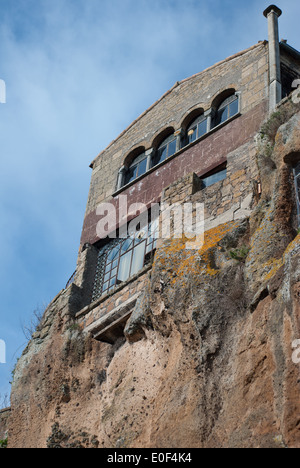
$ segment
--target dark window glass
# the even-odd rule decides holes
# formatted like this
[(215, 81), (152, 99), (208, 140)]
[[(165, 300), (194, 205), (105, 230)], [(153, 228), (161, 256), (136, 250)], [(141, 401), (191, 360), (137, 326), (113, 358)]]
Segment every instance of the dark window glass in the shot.
[(228, 109), (226, 106), (225, 108), (218, 110), (216, 120), (216, 125), (218, 125), (228, 120)]
[(229, 106), (229, 118), (237, 114), (238, 112), (238, 99), (234, 99), (236, 100), (232, 102)]
[(164, 147), (159, 149), (158, 152), (158, 159), (159, 163), (164, 161), (167, 157), (167, 146)]
[(298, 224), (300, 227), (300, 163), (298, 163), (296, 167), (294, 169), (294, 176), (296, 192), (297, 211), (298, 215)]
[(188, 134), (188, 144), (191, 143), (197, 139), (197, 126), (194, 127), (189, 129)]
[(175, 154), (176, 150), (176, 139), (172, 141), (171, 141), (168, 146), (168, 157), (173, 156), (171, 155)]
[(144, 153), (140, 154), (137, 158), (136, 157), (126, 172), (124, 185), (126, 185), (132, 182), (139, 177), (145, 173), (147, 168), (147, 158)]
[(207, 119), (204, 120), (198, 124), (198, 138), (199, 138), (205, 134), (207, 133)]
[(219, 106), (219, 107), (216, 113), (215, 122), (215, 126), (219, 125), (224, 122), (238, 113), (239, 107), (239, 101), (238, 96), (234, 95), (233, 95), (229, 97)]
[(202, 115), (201, 115), (191, 123), (187, 130), (187, 144), (189, 144), (195, 141), (205, 134), (207, 133), (207, 119)]
[(223, 169), (222, 171), (216, 172), (216, 173), (202, 179), (204, 186), (204, 187), (208, 187), (220, 181), (225, 179), (227, 175), (227, 169)]
[(288, 96), (295, 89), (292, 85), (295, 80), (299, 79), (299, 74), (287, 66), (282, 63), (281, 66), (281, 74), (282, 94), (282, 99)]
[(156, 152), (156, 154), (153, 159), (152, 165), (153, 167), (159, 164), (169, 157), (176, 153), (176, 137), (173, 136), (175, 135), (170, 135), (168, 138), (163, 141)]
[(114, 239), (99, 251), (98, 261), (92, 297), (92, 302), (96, 300), (106, 292), (111, 291), (118, 285), (137, 273), (148, 263), (151, 258), (151, 252), (155, 251), (158, 234), (158, 220), (154, 220), (144, 229), (137, 232), (128, 239)]
[(136, 166), (128, 169), (125, 180), (126, 185), (135, 180), (137, 177), (138, 166)]
[(140, 162), (138, 168), (138, 177), (139, 177), (145, 173), (146, 172), (147, 164), (147, 158), (146, 158)]

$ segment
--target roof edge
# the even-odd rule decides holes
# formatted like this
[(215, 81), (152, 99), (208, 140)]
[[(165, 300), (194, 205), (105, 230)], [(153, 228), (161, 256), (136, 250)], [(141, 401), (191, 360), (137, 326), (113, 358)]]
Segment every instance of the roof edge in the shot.
[(213, 65), (189, 77), (175, 83), (176, 84), (165, 93), (154, 103), (148, 108), (123, 131), (103, 150), (96, 156), (90, 165), (92, 169), (96, 160), (108, 149), (116, 142), (140, 120), (165, 98), (175, 89), (182, 84), (200, 75), (209, 71), (214, 68), (237, 58), (259, 47), (264, 46), (269, 43), (265, 39), (264, 41), (260, 41), (256, 44), (225, 59), (216, 63)]
[(299, 60), (300, 60), (300, 52), (288, 44), (284, 41), (281, 41), (280, 44), (280, 48), (281, 48), (291, 55), (295, 58)]

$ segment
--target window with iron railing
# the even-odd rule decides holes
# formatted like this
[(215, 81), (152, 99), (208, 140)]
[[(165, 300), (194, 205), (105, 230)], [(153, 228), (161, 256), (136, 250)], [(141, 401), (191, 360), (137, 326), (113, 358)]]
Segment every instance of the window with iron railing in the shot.
[(143, 152), (133, 160), (133, 161), (129, 167), (126, 172), (124, 181), (123, 185), (126, 185), (130, 183), (145, 173), (147, 168), (147, 158), (144, 152)]
[(106, 293), (111, 292), (119, 285), (138, 273), (146, 265), (151, 262), (156, 246), (158, 234), (158, 218), (147, 225), (144, 229), (140, 229), (136, 232), (126, 239), (112, 239), (104, 246), (99, 251), (94, 286), (92, 296), (92, 303)]

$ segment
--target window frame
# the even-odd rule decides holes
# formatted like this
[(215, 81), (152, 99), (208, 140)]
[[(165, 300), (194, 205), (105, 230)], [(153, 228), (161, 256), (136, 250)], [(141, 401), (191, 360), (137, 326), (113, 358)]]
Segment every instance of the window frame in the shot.
[[(208, 133), (208, 117), (203, 113), (194, 119), (188, 126), (186, 132), (186, 145), (188, 145), (196, 141)], [(204, 122), (206, 122), (206, 131), (200, 135), (199, 134), (199, 126)], [(194, 140), (190, 140), (189, 135), (189, 133), (195, 128), (196, 130), (196, 137)], [(195, 133), (194, 131), (193, 134)]]
[[(159, 146), (158, 146), (152, 159), (152, 167), (155, 167), (168, 159), (175, 154), (176, 154), (177, 150), (177, 138), (174, 133), (172, 133), (161, 142)], [(162, 160), (160, 157), (158, 162), (155, 161), (159, 158), (158, 157), (159, 153), (163, 151), (165, 148), (166, 150), (166, 155)], [(175, 142), (175, 151), (170, 154), (170, 145)]]
[[(234, 93), (228, 96), (217, 106), (215, 113), (214, 120), (214, 124), (213, 128), (215, 128), (223, 124), (240, 113), (240, 94), (236, 92), (234, 92)], [(231, 114), (230, 112), (230, 108), (233, 103), (237, 103), (237, 109), (235, 113)], [(225, 109), (227, 113), (225, 120), (220, 119), (220, 112), (224, 113)]]
[[(99, 248), (98, 258), (91, 301), (92, 303), (101, 297), (106, 293), (111, 293), (121, 284), (125, 282), (144, 268), (154, 254), (156, 248), (158, 236), (158, 217), (148, 223), (147, 228), (141, 229), (131, 236), (125, 239), (121, 238), (112, 239), (105, 245)], [(142, 268), (137, 271), (133, 271), (134, 254), (144, 243)], [(124, 280), (119, 280), (120, 268), (123, 258), (130, 253), (130, 261), (128, 275)], [(109, 260), (109, 255), (114, 249), (118, 249), (116, 256)], [(131, 243), (127, 249), (123, 251), (123, 247), (130, 239)], [(115, 280), (113, 284), (110, 283)]]
[[(144, 151), (134, 158), (133, 160), (127, 169), (126, 169), (124, 178), (124, 182), (123, 186), (125, 186), (131, 183), (143, 175), (147, 172), (147, 156), (145, 152), (146, 151)], [(130, 172), (131, 171), (135, 169), (137, 167), (137, 171), (135, 177), (128, 180), (128, 176)], [(140, 169), (141, 165), (145, 162), (145, 169), (144, 171), (140, 173)]]
[[(217, 183), (226, 179), (227, 177), (227, 162), (226, 162), (221, 165), (217, 167), (213, 170), (207, 173), (202, 175), (200, 178), (202, 180), (203, 184), (203, 189), (210, 187), (216, 183)], [(223, 174), (221, 173), (225, 174), (225, 177), (223, 177), (217, 180), (212, 183), (206, 184), (205, 181), (206, 180), (213, 177), (218, 175), (219, 174)]]
[[(241, 99), (242, 93), (231, 88), (219, 94), (212, 103), (210, 109), (205, 112), (201, 108), (201, 112), (187, 127), (188, 115), (181, 124), (182, 132), (182, 136), (178, 136), (179, 132), (175, 133), (174, 128), (170, 134), (157, 146), (155, 142), (160, 138), (156, 137), (152, 143), (151, 152), (148, 148), (147, 153), (144, 147), (139, 148), (144, 150), (133, 159), (131, 164), (127, 167), (125, 162), (120, 170), (118, 177), (117, 188), (113, 195), (115, 197), (125, 189), (135, 183), (135, 181), (141, 178), (155, 170), (157, 166), (163, 165), (169, 158), (173, 158), (177, 153), (181, 154), (188, 146), (193, 144), (211, 134), (237, 117), (241, 115)], [(197, 132), (196, 139), (190, 142), (188, 140), (188, 132), (193, 125), (197, 125)], [(217, 118), (218, 112), (227, 108), (227, 112), (226, 121), (218, 122)], [(206, 120), (206, 132), (199, 136), (199, 126)], [(235, 113), (231, 115), (229, 111), (230, 105), (237, 102), (237, 108)], [(128, 173), (130, 169), (135, 169), (137, 166), (137, 171), (134, 178), (129, 179)], [(159, 151), (163, 151), (167, 147), (164, 159), (158, 158)], [(141, 173), (139, 169), (143, 161), (145, 166)], [(170, 155), (169, 148), (172, 143), (174, 144), (173, 150)], [(130, 159), (130, 154), (136, 153), (136, 150), (128, 155), (125, 161)], [(222, 96), (228, 96), (222, 101)], [(197, 113), (193, 111), (189, 115)], [(219, 106), (216, 105), (220, 102)]]

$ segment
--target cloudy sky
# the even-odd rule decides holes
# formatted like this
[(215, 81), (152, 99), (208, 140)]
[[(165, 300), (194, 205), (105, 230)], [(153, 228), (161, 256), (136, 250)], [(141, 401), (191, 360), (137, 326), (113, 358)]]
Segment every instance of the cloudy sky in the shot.
[[(72, 0), (0, 0), (0, 79), (5, 81), (7, 89), (7, 103), (0, 105), (0, 214), (1, 218), (0, 267), (1, 300), (0, 305), (0, 338), (6, 342), (6, 364), (0, 364), (0, 394), (8, 393), (12, 370), (27, 341), (22, 329), (30, 323), (33, 312), (49, 302), (65, 285), (75, 268), (91, 172), (89, 164), (116, 136), (175, 83), (233, 54), (267, 38), (267, 23), (261, 12), (271, 3), (263, 0), (242, 1), (238, 0)], [(280, 20), (280, 36), (288, 40), (289, 44), (300, 50), (299, 24), (300, 0), (280, 0), (277, 5), (285, 11)]]

